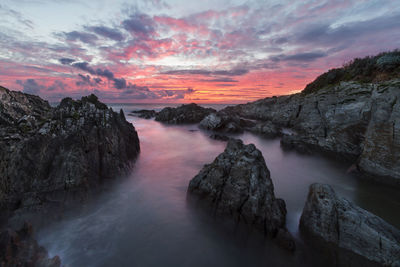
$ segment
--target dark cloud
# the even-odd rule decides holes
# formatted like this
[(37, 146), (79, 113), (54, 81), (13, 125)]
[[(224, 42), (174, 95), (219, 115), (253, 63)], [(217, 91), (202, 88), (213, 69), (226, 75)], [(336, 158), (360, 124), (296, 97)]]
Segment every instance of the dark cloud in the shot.
[(328, 24), (317, 24), (311, 25), (299, 30), (296, 38), (298, 43), (315, 43), (332, 46), (332, 44), (348, 43), (349, 44), (355, 41), (357, 37), (367, 35), (372, 35), (376, 33), (387, 32), (393, 30), (397, 31), (400, 27), (400, 14), (395, 14), (390, 16), (383, 16), (368, 20), (351, 22), (337, 27), (333, 27)]
[(68, 41), (78, 41), (78, 40), (84, 43), (91, 44), (93, 45), (98, 39), (96, 35), (90, 33), (84, 32), (74, 31), (70, 31), (72, 32), (65, 32), (63, 33), (65, 37)]
[(57, 80), (53, 82), (53, 84), (48, 87), (44, 85), (39, 84), (35, 79), (26, 79), (25, 81), (21, 80), (16, 80), (17, 84), (22, 86), (23, 92), (26, 93), (36, 95), (44, 91), (49, 91), (62, 90), (62, 91), (66, 90), (67, 86), (66, 84), (61, 81)]
[(105, 77), (109, 80), (113, 80), (114, 79), (114, 75), (110, 70), (106, 69), (103, 70), (99, 68), (96, 70), (96, 74), (99, 76)]
[(25, 81), (19, 80), (18, 80), (15, 82), (23, 87), (23, 92), (25, 93), (37, 95), (42, 89), (45, 89), (45, 86), (39, 85), (36, 81), (35, 79), (26, 79)]
[(123, 34), (118, 30), (104, 26), (94, 26), (90, 27), (87, 27), (88, 30), (92, 31), (97, 34), (104, 37), (117, 41), (122, 41), (124, 38)]
[(59, 62), (64, 65), (69, 65), (74, 62), (75, 62), (75, 60), (70, 58), (61, 58), (60, 57)]
[(125, 79), (123, 78), (114, 78), (113, 81), (114, 83), (114, 87), (117, 89), (123, 89), (127, 88), (127, 84)]
[(291, 55), (279, 55), (270, 57), (271, 60), (275, 62), (284, 61), (291, 61), (306, 62), (310, 62), (315, 60), (319, 58), (326, 57), (327, 55), (326, 53), (322, 52), (307, 52), (305, 53), (299, 53)]
[(65, 91), (67, 89), (67, 85), (61, 81), (57, 80), (55, 81), (54, 81), (53, 85), (50, 86), (46, 89), (49, 91), (53, 91), (58, 90)]
[(213, 82), (220, 83), (218, 82), (229, 83), (235, 83), (239, 81), (228, 77), (222, 77), (224, 78), (208, 79), (204, 79), (200, 81), (207, 82), (211, 82), (215, 83)]
[(148, 35), (154, 33), (155, 29), (154, 28), (154, 22), (151, 17), (146, 14), (137, 13), (132, 15), (131, 15), (129, 19), (124, 20), (122, 23), (123, 27), (129, 32), (136, 34), (144, 35)]
[(210, 71), (202, 69), (191, 69), (189, 70), (174, 70), (163, 72), (160, 74), (180, 75), (196, 75), (211, 76), (215, 75), (226, 76), (240, 76), (248, 73), (250, 71), (246, 69), (221, 70), (211, 71)]
[(91, 67), (90, 67), (88, 62), (75, 62), (77, 63), (73, 63), (72, 66), (79, 69), (87, 72), (93, 75), (96, 75), (96, 71)]

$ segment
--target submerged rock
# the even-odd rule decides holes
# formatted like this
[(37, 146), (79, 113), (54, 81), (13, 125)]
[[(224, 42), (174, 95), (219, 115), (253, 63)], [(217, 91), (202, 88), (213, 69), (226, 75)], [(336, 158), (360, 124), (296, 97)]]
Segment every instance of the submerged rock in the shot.
[(194, 103), (183, 105), (176, 108), (167, 107), (158, 112), (155, 118), (156, 121), (165, 122), (165, 123), (174, 124), (193, 123), (197, 123), (201, 121), (205, 117), (211, 113), (216, 112), (213, 108), (204, 108)]
[(336, 195), (331, 186), (320, 184), (311, 185), (307, 200), (300, 221), (300, 228), (303, 233), (312, 238), (316, 239), (318, 244), (320, 243), (324, 244), (331, 250), (336, 250), (333, 254), (337, 265), (342, 266), (367, 266), (374, 263), (385, 266), (400, 266), (400, 231), (380, 218), (364, 210), (347, 200)]
[[(271, 237), (277, 237), (280, 230), (279, 237), (286, 238), (290, 235), (285, 228), (286, 210), (285, 202), (281, 199), (275, 198), (274, 189), (270, 175), (261, 152), (252, 144), (248, 145), (244, 145), (241, 140), (234, 139), (230, 139), (224, 152), (222, 153), (210, 164), (205, 165), (201, 171), (190, 182), (188, 191), (199, 196), (203, 200), (209, 202), (216, 214), (233, 216), (237, 220), (258, 227)], [(286, 243), (286, 247), (294, 250), (294, 243), (292, 239), (288, 237), (291, 241)]]
[(6, 229), (0, 232), (0, 265), (5, 267), (8, 266), (29, 266), (52, 267), (59, 267), (61, 264), (60, 258), (56, 256), (50, 259), (46, 250), (46, 249), (38, 245), (37, 241), (33, 237), (32, 226), (26, 222), (21, 229), (17, 231), (10, 229)]
[(139, 153), (139, 141), (136, 130), (131, 123), (127, 122), (122, 111), (118, 114), (99, 101), (94, 94), (76, 101), (69, 98), (64, 98), (57, 107), (52, 107), (45, 101), (36, 96), (15, 92), (2, 88), (0, 92), (1, 117), (0, 142), (0, 211), (11, 211), (22, 208), (35, 209), (46, 203), (63, 203), (69, 196), (79, 192), (85, 192), (96, 187), (106, 179), (113, 178), (129, 169), (132, 161)]
[(150, 119), (155, 117), (157, 113), (155, 110), (149, 110), (144, 109), (140, 110), (135, 110), (130, 112), (132, 113), (128, 114), (132, 116), (137, 116), (137, 117), (146, 119)]

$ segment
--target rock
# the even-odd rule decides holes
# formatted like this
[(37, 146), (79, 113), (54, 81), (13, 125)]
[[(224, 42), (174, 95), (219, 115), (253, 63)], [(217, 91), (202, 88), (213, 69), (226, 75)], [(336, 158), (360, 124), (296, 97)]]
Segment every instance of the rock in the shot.
[(16, 231), (9, 229), (3, 230), (0, 234), (0, 266), (30, 266), (53, 267), (57, 267), (61, 265), (60, 257), (56, 256), (50, 259), (47, 252), (44, 247), (40, 247), (37, 242), (33, 237), (32, 226), (26, 222), (20, 230)]
[[(300, 230), (307, 236), (317, 240), (317, 247), (320, 243), (332, 250), (338, 250), (346, 252), (346, 257), (335, 256), (338, 266), (365, 266), (369, 264), (376, 263), (385, 266), (400, 266), (400, 231), (380, 218), (357, 206), (347, 200), (336, 195), (331, 186), (320, 184), (312, 184), (310, 189), (300, 222)], [(352, 262), (359, 262), (356, 264), (349, 264)]]
[(262, 122), (258, 123), (253, 127), (247, 130), (254, 133), (259, 134), (265, 137), (272, 138), (276, 137), (280, 135), (280, 129), (274, 124), (270, 121), (265, 121), (267, 122)]
[(201, 121), (205, 117), (211, 113), (216, 112), (213, 108), (204, 108), (194, 103), (190, 103), (192, 104), (182, 105), (176, 108), (167, 107), (158, 112), (155, 118), (156, 121), (165, 122), (165, 123), (174, 124), (193, 123), (197, 123)]
[(231, 138), (225, 135), (216, 134), (212, 134), (211, 136), (210, 134), (210, 138), (214, 139), (215, 140), (223, 141), (227, 141)]
[(150, 119), (155, 117), (157, 113), (155, 110), (149, 110), (143, 109), (141, 110), (137, 110), (131, 111), (131, 113), (129, 115), (140, 117), (138, 118)]
[[(252, 144), (244, 145), (241, 140), (234, 139), (230, 139), (224, 152), (219, 155), (211, 164), (207, 164), (203, 168), (190, 182), (188, 189), (190, 193), (197, 195), (204, 201), (209, 202), (216, 214), (233, 216), (237, 220), (253, 225), (262, 230), (268, 235), (275, 238), (280, 230), (287, 232), (285, 227), (286, 211), (285, 201), (275, 198), (274, 189), (270, 175), (261, 152)], [(294, 246), (293, 239), (290, 245)]]
[[(289, 129), (296, 133), (292, 135), (284, 135), (282, 139), (282, 145), (287, 148), (296, 149), (303, 152), (321, 152), (355, 163), (363, 177), (370, 178), (382, 183), (400, 186), (400, 82), (400, 78), (386, 81), (366, 84), (352, 81), (344, 82), (326, 86), (310, 93), (302, 93), (286, 96), (267, 98), (250, 103), (229, 108), (229, 112), (236, 114), (240, 117), (259, 121), (259, 126), (247, 129), (254, 132), (261, 131), (258, 127), (267, 122), (272, 127)], [(214, 124), (219, 125), (214, 118)], [(227, 111), (222, 109), (221, 113)]]
[(122, 111), (118, 114), (99, 101), (95, 95), (84, 97), (76, 102), (70, 98), (63, 99), (59, 105), (53, 108), (45, 101), (38, 97), (18, 92), (14, 92), (1, 88), (0, 106), (4, 107), (0, 111), (0, 116), (3, 120), (3, 125), (0, 129), (0, 203), (0, 211), (12, 211), (18, 209), (35, 209), (46, 203), (61, 203), (68, 197), (80, 192), (84, 193), (98, 186), (107, 179), (111, 179), (127, 171), (140, 150), (138, 136), (132, 124), (126, 121)]
[(244, 119), (239, 116), (235, 113), (230, 112), (226, 110), (222, 111), (215, 113), (213, 113), (207, 116), (200, 122), (199, 126), (204, 129), (209, 130), (215, 131), (219, 131), (231, 133), (239, 133), (243, 132), (245, 128), (254, 127), (255, 123), (249, 120)]

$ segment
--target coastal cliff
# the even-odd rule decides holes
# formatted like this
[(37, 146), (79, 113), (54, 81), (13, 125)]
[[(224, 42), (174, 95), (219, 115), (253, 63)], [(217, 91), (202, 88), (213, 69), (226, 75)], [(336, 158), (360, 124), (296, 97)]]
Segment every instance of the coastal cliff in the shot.
[(94, 94), (76, 101), (69, 98), (64, 98), (57, 107), (52, 107), (40, 97), (13, 91), (0, 87), (0, 94), (0, 161), (0, 208), (3, 215), (18, 209), (30, 211), (40, 209), (43, 204), (61, 205), (73, 195), (75, 197), (96, 187), (104, 181), (115, 177), (127, 171), (140, 150), (138, 136), (132, 124), (126, 121), (123, 112), (117, 113), (99, 101)]
[[(213, 123), (220, 114), (228, 114), (232, 117), (239, 117), (258, 121), (256, 127), (241, 125), (244, 129), (255, 132), (264, 133), (268, 136), (282, 135), (282, 145), (287, 148), (292, 148), (304, 152), (322, 152), (352, 161), (362, 175), (382, 183), (400, 186), (400, 52), (396, 51), (362, 59), (357, 59), (342, 68), (332, 70), (320, 76), (300, 93), (285, 96), (265, 98), (254, 102), (225, 108), (217, 113), (208, 116), (199, 124), (204, 128), (212, 130), (221, 130), (220, 125)], [(285, 134), (282, 129), (290, 129), (293, 134)], [(267, 122), (269, 127), (263, 127)]]

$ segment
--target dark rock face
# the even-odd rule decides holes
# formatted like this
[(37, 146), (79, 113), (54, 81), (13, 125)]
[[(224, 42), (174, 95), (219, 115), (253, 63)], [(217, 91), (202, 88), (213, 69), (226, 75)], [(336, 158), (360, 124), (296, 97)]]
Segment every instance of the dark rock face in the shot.
[(148, 110), (142, 109), (144, 110), (130, 111), (132, 112), (128, 115), (134, 116), (138, 116), (137, 117), (146, 119), (150, 119), (155, 117), (157, 113), (155, 110)]
[[(317, 184), (311, 185), (307, 200), (300, 221), (300, 230), (308, 236), (315, 238), (332, 249), (341, 249), (347, 252), (352, 252), (345, 257), (347, 258), (336, 257), (338, 266), (364, 266), (375, 263), (385, 266), (400, 266), (400, 231), (387, 223), (380, 218), (364, 210), (345, 199), (337, 196), (331, 187), (327, 185)], [(362, 265), (355, 264), (351, 265), (350, 262), (362, 262)], [(362, 259), (357, 261), (352, 258), (358, 258)]]
[[(276, 237), (280, 230), (287, 232), (285, 227), (286, 211), (285, 201), (275, 198), (274, 189), (270, 175), (261, 152), (252, 144), (248, 145), (244, 145), (241, 140), (234, 139), (230, 139), (224, 152), (215, 159), (213, 163), (205, 165), (201, 171), (190, 182), (188, 191), (199, 196), (204, 200), (210, 203), (216, 214), (227, 215), (232, 216), (238, 220), (243, 221), (248, 224), (253, 225), (263, 230), (271, 237)], [(288, 245), (294, 247), (293, 241)]]
[(254, 126), (255, 124), (254, 122), (242, 118), (235, 113), (228, 110), (224, 110), (216, 113), (213, 113), (207, 116), (200, 122), (199, 126), (204, 129), (215, 131), (218, 131), (230, 133), (241, 133), (246, 129)]
[(369, 177), (380, 182), (400, 186), (400, 80), (396, 79), (372, 84), (363, 84), (356, 82), (341, 82), (336, 85), (330, 85), (310, 93), (268, 98), (251, 103), (237, 106), (231, 109), (240, 116), (274, 124), (276, 128), (285, 127), (295, 131), (294, 135), (284, 135), (282, 139), (283, 146), (306, 152), (319, 151), (350, 160), (357, 164), (359, 170), (365, 177)]
[(155, 118), (156, 121), (165, 122), (165, 123), (174, 124), (193, 123), (197, 123), (201, 121), (205, 117), (211, 113), (217, 112), (215, 109), (209, 108), (204, 108), (193, 103), (192, 104), (182, 105), (176, 108), (167, 107), (158, 112)]
[(32, 237), (32, 226), (26, 223), (21, 230), (16, 231), (9, 229), (3, 230), (0, 234), (0, 265), (5, 267), (8, 266), (29, 266), (52, 267), (59, 267), (61, 264), (60, 258), (57, 256), (49, 259), (46, 249), (38, 245), (37, 241)]
[(0, 138), (0, 201), (0, 210), (6, 210), (10, 211), (21, 208), (33, 209), (44, 203), (62, 202), (63, 197), (59, 200), (55, 199), (53, 193), (61, 192), (66, 194), (70, 192), (85, 191), (95, 187), (104, 180), (112, 178), (128, 170), (132, 161), (138, 154), (140, 149), (138, 137), (134, 127), (126, 121), (123, 112), (115, 113), (104, 104), (98, 101), (96, 96), (92, 95), (77, 101), (67, 98), (62, 100), (58, 107), (53, 108), (45, 101), (38, 97), (18, 92), (13, 92), (3, 88), (0, 92), (0, 115), (1, 119)]
[(218, 134), (213, 134), (209, 136), (211, 137), (209, 138), (216, 140), (223, 141), (227, 141), (231, 138), (229, 136)]

